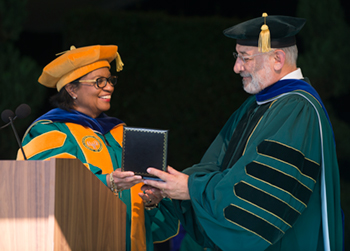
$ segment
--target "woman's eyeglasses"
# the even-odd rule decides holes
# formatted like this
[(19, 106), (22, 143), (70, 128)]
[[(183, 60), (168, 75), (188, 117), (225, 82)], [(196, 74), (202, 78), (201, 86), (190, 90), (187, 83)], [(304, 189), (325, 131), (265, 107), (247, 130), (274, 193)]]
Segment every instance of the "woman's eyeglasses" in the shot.
[(116, 85), (117, 81), (117, 76), (112, 76), (108, 78), (104, 77), (97, 78), (96, 80), (79, 80), (74, 82), (78, 82), (80, 83), (87, 82), (95, 83), (91, 85), (89, 84), (86, 85), (90, 86), (95, 86), (98, 90), (98, 88), (103, 89), (107, 84), (107, 82), (111, 84), (110, 85), (114, 87)]

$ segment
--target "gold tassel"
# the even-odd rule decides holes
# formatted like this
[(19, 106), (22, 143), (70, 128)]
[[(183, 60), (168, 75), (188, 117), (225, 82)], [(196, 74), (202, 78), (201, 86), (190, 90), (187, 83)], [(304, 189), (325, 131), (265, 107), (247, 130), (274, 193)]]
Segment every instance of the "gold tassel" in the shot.
[(259, 52), (264, 52), (262, 53), (269, 52), (271, 49), (271, 41), (269, 28), (266, 24), (266, 17), (268, 16), (267, 13), (263, 13), (262, 17), (264, 17), (264, 25), (261, 26), (261, 31), (259, 35), (259, 39), (258, 44)]
[(116, 62), (116, 68), (117, 72), (121, 72), (119, 71), (123, 70), (124, 63), (122, 61), (120, 56), (118, 52), (116, 52), (116, 60), (115, 58)]
[(76, 48), (73, 44), (70, 48), (70, 50), (68, 50), (55, 54), (57, 56), (61, 55), (71, 50), (77, 49)]

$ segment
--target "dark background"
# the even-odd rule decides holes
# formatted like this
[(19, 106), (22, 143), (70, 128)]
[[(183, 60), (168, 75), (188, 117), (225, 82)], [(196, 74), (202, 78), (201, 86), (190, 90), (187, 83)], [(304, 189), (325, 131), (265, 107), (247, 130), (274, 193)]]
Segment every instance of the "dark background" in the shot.
[[(180, 170), (198, 162), (209, 145), (231, 114), (248, 96), (242, 89), (241, 79), (232, 70), (234, 62), (232, 55), (236, 43), (222, 35), (222, 30), (242, 21), (259, 16), (265, 11), (270, 15), (289, 15), (307, 18), (307, 23), (298, 37), (299, 58), (298, 63), (324, 101), (334, 127), (341, 178), (342, 206), (347, 217), (350, 210), (349, 185), (350, 175), (348, 166), (350, 162), (350, 116), (347, 102), (350, 97), (350, 88), (347, 76), (349, 71), (348, 62), (350, 54), (349, 43), (350, 3), (345, 0), (303, 0), (287, 2), (274, 0), (266, 2), (253, 0), (239, 1), (204, 1), (118, 0), (85, 1), (69, 0), (54, 1), (38, 0), (0, 0), (0, 59), (1, 111), (8, 109), (14, 110), (20, 103), (28, 103), (32, 108), (32, 113), (28, 118), (14, 121), (21, 138), (24, 134), (26, 129), (34, 119), (52, 108), (47, 99), (57, 91), (42, 87), (37, 81), (43, 67), (55, 58), (55, 54), (69, 49), (71, 44), (77, 47), (96, 44), (115, 44), (119, 46), (119, 52), (125, 64), (124, 70), (119, 75), (119, 81), (112, 98), (112, 107), (108, 115), (118, 117), (131, 126), (169, 129), (169, 164)], [(18, 147), (10, 127), (0, 130), (0, 159), (15, 159)]]

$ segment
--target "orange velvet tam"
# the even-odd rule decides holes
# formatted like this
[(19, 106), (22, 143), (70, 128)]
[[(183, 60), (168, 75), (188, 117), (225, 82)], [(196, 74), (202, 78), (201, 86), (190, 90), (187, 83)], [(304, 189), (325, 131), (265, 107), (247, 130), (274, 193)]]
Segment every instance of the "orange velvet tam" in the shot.
[(57, 88), (58, 91), (67, 84), (97, 69), (105, 67), (110, 68), (110, 63), (115, 59), (116, 61), (117, 73), (123, 69), (123, 63), (118, 52), (118, 46), (112, 45), (97, 45), (78, 48), (72, 47), (68, 50), (44, 67), (43, 71), (38, 80), (44, 86), (52, 88)]

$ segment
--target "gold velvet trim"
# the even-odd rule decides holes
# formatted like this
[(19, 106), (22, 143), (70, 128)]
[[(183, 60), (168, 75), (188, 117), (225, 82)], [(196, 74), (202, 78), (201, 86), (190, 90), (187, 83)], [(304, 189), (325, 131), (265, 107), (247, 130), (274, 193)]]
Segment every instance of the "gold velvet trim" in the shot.
[(44, 160), (50, 160), (52, 158), (59, 158), (70, 159), (74, 159), (77, 157), (73, 155), (65, 152), (63, 153), (61, 153), (50, 157)]
[(130, 188), (131, 204), (132, 208), (131, 209), (131, 226), (130, 233), (131, 247), (131, 251), (135, 251), (146, 250), (146, 234), (145, 223), (144, 208), (144, 204), (141, 197), (137, 194), (141, 192), (141, 188), (144, 183), (139, 183)]
[[(38, 136), (33, 139), (23, 147), (25, 153), (28, 159), (42, 152), (63, 146), (67, 136), (66, 134), (59, 131), (51, 131), (42, 134)], [(19, 149), (17, 156), (17, 160), (24, 160), (24, 158), (22, 153)]]
[(126, 124), (120, 124), (118, 125), (111, 130), (110, 132), (114, 138), (119, 144), (122, 148), (123, 144), (123, 129), (125, 125)]
[(102, 169), (102, 174), (106, 174), (110, 173), (114, 171), (112, 161), (108, 150), (106, 146), (103, 141), (99, 137), (99, 136), (94, 133), (92, 129), (73, 123), (66, 123), (67, 126), (76, 140), (82, 151), (85, 157), (86, 162), (90, 164), (98, 167)]

